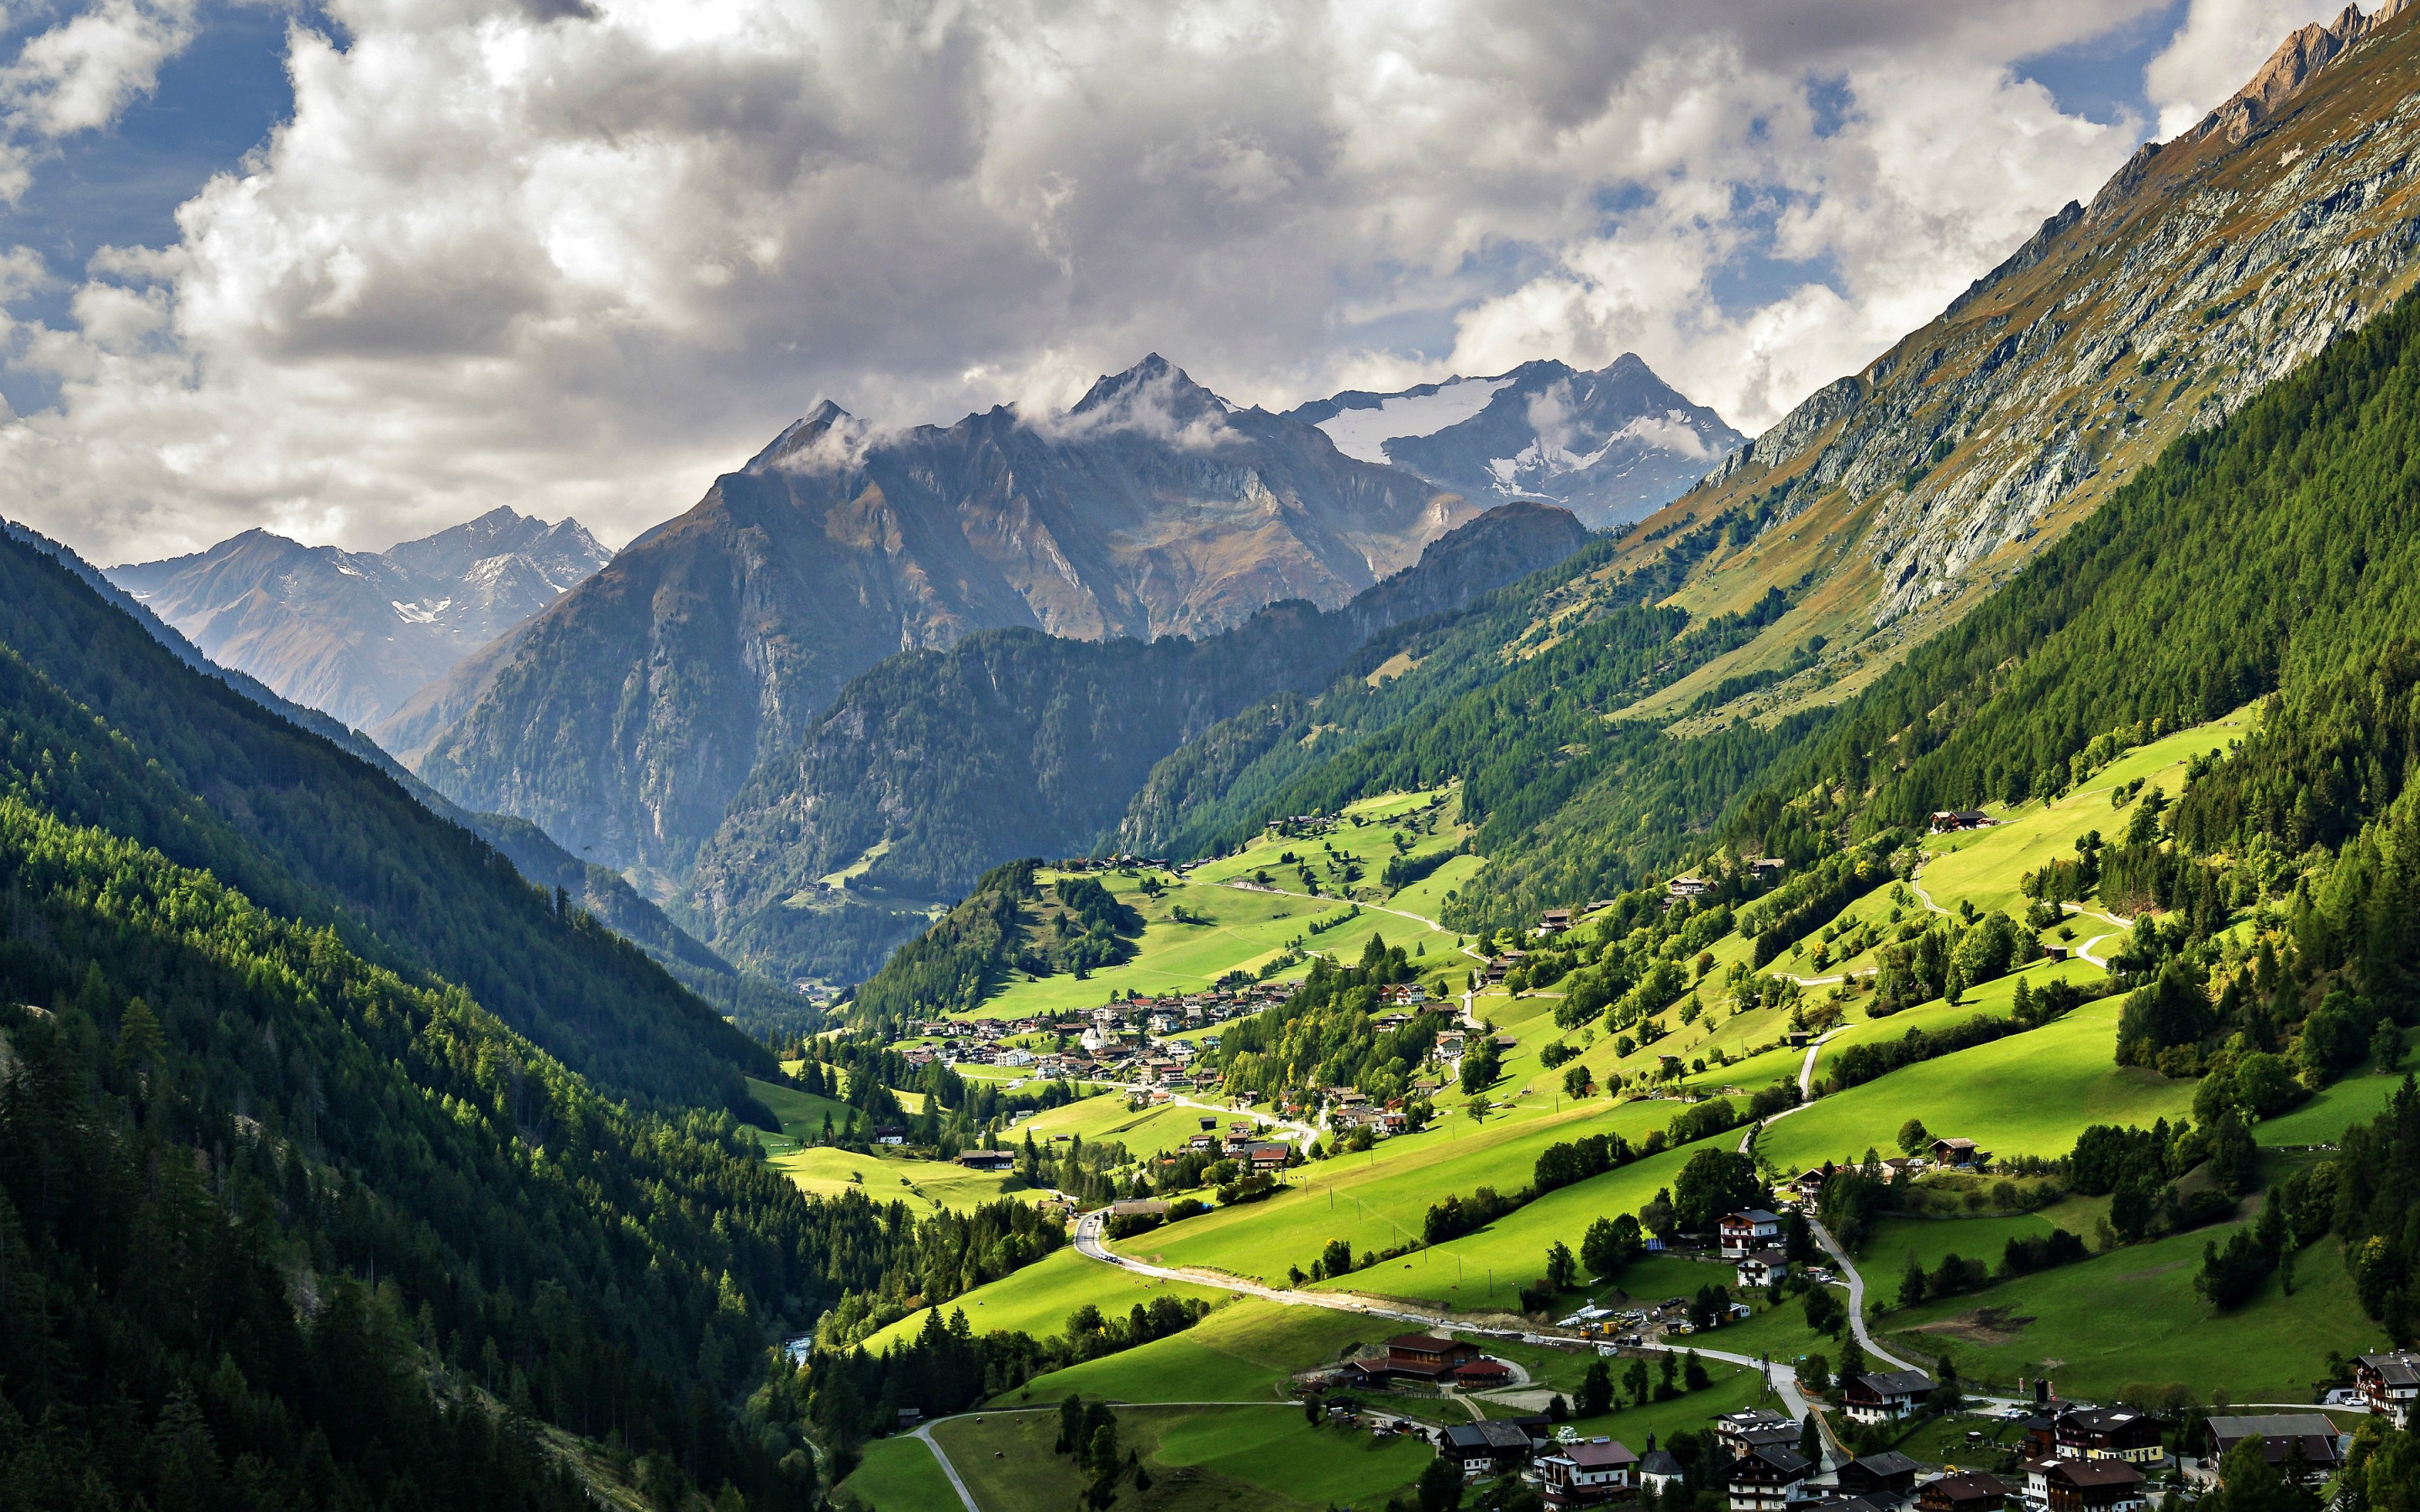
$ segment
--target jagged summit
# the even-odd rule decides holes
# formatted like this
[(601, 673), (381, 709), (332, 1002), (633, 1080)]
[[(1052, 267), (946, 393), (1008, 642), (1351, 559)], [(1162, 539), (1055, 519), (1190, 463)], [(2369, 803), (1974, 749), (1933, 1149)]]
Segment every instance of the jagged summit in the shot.
[(381, 718), (476, 648), (514, 629), (602, 566), (613, 555), (574, 518), (551, 523), (501, 506), (469, 522), (371, 554), (308, 547), (256, 527), (204, 551), (167, 561), (107, 568), (107, 579), (139, 599), (219, 664), (258, 678), (279, 695), (361, 727)]

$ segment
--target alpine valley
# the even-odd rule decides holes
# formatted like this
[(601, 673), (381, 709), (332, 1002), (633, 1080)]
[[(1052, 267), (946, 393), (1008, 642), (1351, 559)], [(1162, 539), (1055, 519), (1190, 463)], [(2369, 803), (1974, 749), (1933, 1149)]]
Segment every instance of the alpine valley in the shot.
[(247, 532), (194, 557), (101, 571), (22, 525), (0, 532), (0, 1506), (36, 1509), (591, 1508), (671, 1512), (1369, 1511), (2420, 1512), (2420, 8), (2397, 0), (2294, 31), (2241, 92), (2052, 216), (1934, 317), (1747, 437), (1626, 355), (1590, 372), (1554, 359), (1271, 410), (1218, 395), (1155, 354), (1076, 402), (890, 430), (824, 403), (621, 551), (507, 510), (372, 556)]

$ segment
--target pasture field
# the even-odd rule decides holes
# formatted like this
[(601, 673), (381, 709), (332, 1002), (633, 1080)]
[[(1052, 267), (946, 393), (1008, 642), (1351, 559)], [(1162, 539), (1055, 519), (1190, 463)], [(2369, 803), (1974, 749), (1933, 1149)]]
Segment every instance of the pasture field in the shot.
[(2365, 1318), (2334, 1242), (2324, 1239), (2299, 1253), (2291, 1295), (2273, 1274), (2249, 1303), (2230, 1312), (2214, 1313), (2193, 1288), (2206, 1243), (2225, 1242), (2234, 1225), (2220, 1225), (2103, 1253), (2071, 1265), (1882, 1318), (1875, 1326), (1886, 1346), (1928, 1359), (1946, 1352), (1964, 1379), (2011, 1388), (2017, 1377), (2048, 1374), (2063, 1395), (2107, 1401), (2131, 1382), (2184, 1382), (2202, 1397), (2213, 1384), (2224, 1384), (2237, 1401), (2306, 1402), (2332, 1350), (2350, 1357), (2380, 1346), (2378, 1328)]
[(1191, 1329), (1114, 1355), (1077, 1365), (1029, 1381), (1018, 1396), (1053, 1402), (1071, 1391), (1118, 1401), (1156, 1402), (1197, 1399), (1249, 1400), (1283, 1399), (1283, 1385), (1295, 1373), (1340, 1359), (1362, 1346), (1375, 1346), (1404, 1328), (1388, 1319), (1303, 1305), (1285, 1305), (1256, 1298), (1232, 1298)]
[[(1410, 1486), (1433, 1456), (1431, 1449), (1403, 1440), (1376, 1441), (1357, 1430), (1328, 1427), (1313, 1428), (1291, 1404), (1264, 1406), (1128, 1407), (1117, 1411), (1121, 1446), (1137, 1450), (1155, 1481), (1148, 1504), (1157, 1512), (1242, 1512), (1261, 1508), (1290, 1512), (1348, 1502), (1374, 1504)], [(1076, 1503), (1084, 1484), (1071, 1458), (1052, 1452), (1058, 1426), (1054, 1410), (981, 1412), (945, 1420), (933, 1428), (985, 1512), (1056, 1512)]]
[(1817, 1102), (1771, 1124), (1757, 1136), (1758, 1153), (1782, 1171), (1797, 1171), (1825, 1161), (1859, 1161), (1867, 1149), (1895, 1153), (1897, 1131), (1908, 1118), (1917, 1118), (1937, 1136), (1967, 1136), (1996, 1154), (2066, 1155), (2084, 1128), (2096, 1122), (2149, 1126), (2159, 1118), (2189, 1117), (2195, 1082), (2166, 1080), (2155, 1072), (2114, 1064), (2116, 1026), (2123, 999), (2112, 997), (2089, 1003), (2051, 1025), (1907, 1068)]
[(771, 1157), (768, 1163), (784, 1173), (804, 1192), (820, 1196), (836, 1196), (856, 1186), (875, 1202), (906, 1201), (916, 1217), (945, 1209), (963, 1211), (1023, 1190), (1014, 1174), (973, 1171), (951, 1162), (940, 1162), (884, 1153), (860, 1153), (837, 1148), (807, 1146)]
[(1991, 1213), (1957, 1218), (1891, 1217), (1875, 1222), (1857, 1264), (1869, 1286), (1869, 1296), (1878, 1302), (1894, 1302), (1907, 1256), (1912, 1252), (1927, 1272), (1936, 1270), (1947, 1255), (1987, 1261), (1996, 1272), (2009, 1239), (2044, 1236), (2054, 1228), (2065, 1228), (2090, 1242), (2107, 1205), (2105, 1200), (2073, 1196), (2030, 1213)]
[[(1612, 1412), (1589, 1417), (1574, 1417), (1571, 1424), (1584, 1437), (1610, 1437), (1622, 1443), (1635, 1453), (1644, 1455), (1650, 1434), (1661, 1444), (1675, 1431), (1701, 1429), (1716, 1416), (1760, 1405), (1780, 1412), (1779, 1400), (1765, 1392), (1757, 1372), (1710, 1360), (1705, 1365), (1712, 1382), (1707, 1388), (1666, 1400), (1623, 1406)], [(1625, 1358), (1611, 1358), (1606, 1361), (1618, 1382), (1629, 1362)], [(1517, 1415), (1517, 1409), (1496, 1411), (1491, 1403), (1491, 1415)], [(1660, 1362), (1650, 1360), (1651, 1372), (1660, 1368)]]
[[(1233, 1295), (1216, 1288), (1153, 1280), (1080, 1257), (1070, 1243), (1041, 1260), (965, 1293), (941, 1306), (942, 1315), (963, 1310), (974, 1334), (1020, 1331), (1040, 1339), (1063, 1333), (1070, 1314), (1088, 1303), (1107, 1314), (1121, 1315), (1163, 1294), (1219, 1304)], [(923, 1327), (929, 1309), (920, 1309), (867, 1339), (865, 1348), (877, 1354), (893, 1342), (908, 1340)]]
[[(1352, 804), (1335, 833), (1321, 840), (1276, 840), (1261, 836), (1240, 851), (1183, 875), (1162, 871), (1088, 872), (1146, 920), (1133, 959), (1081, 979), (1064, 973), (1038, 979), (1017, 975), (970, 1017), (1010, 1017), (1096, 1006), (1130, 991), (1148, 995), (1202, 991), (1233, 969), (1256, 971), (1299, 935), (1309, 949), (1349, 961), (1374, 933), (1417, 953), (1419, 966), (1438, 972), (1467, 970), (1471, 959), (1454, 949), (1458, 937), (1430, 923), (1442, 895), (1483, 863), (1476, 857), (1457, 857), (1398, 903), (1386, 902), (1377, 881), (1400, 834), (1410, 842), (1404, 854), (1416, 857), (1455, 849), (1466, 832), (1451, 821), (1451, 803), (1429, 835), (1394, 821), (1428, 801), (1429, 794), (1396, 794)], [(1322, 897), (1305, 895), (1294, 866), (1278, 860), (1289, 851), (1322, 870)], [(1362, 917), (1313, 936), (1311, 922), (1340, 916), (1353, 898), (1363, 902)], [(1224, 886), (1265, 872), (1277, 892)], [(1142, 887), (1146, 874), (1172, 884), (1155, 899)], [(1348, 861), (1364, 874), (1350, 886), (1341, 880)], [(1179, 907), (1202, 922), (1177, 922)], [(1304, 964), (1282, 975), (1296, 979), (1309, 968)], [(1380, 910), (1397, 908), (1418, 918)]]
[[(1200, 1131), (1200, 1119), (1213, 1118), (1223, 1139), (1228, 1120), (1242, 1115), (1207, 1111), (1172, 1103), (1137, 1112), (1129, 1108), (1122, 1096), (1104, 1094), (1044, 1111), (1017, 1124), (1001, 1141), (1004, 1146), (1019, 1149), (1028, 1131), (1038, 1146), (1047, 1147), (1056, 1135), (1078, 1135), (1088, 1145), (1106, 1141), (1123, 1144), (1134, 1157), (1183, 1148)], [(1196, 1101), (1212, 1102), (1205, 1094)]]
[[(2376, 1118), (2401, 1085), (2405, 1072), (2380, 1072), (2373, 1057), (2366, 1057), (2362, 1064), (2314, 1095), (2301, 1106), (2254, 1126), (2255, 1141), (2265, 1146), (2334, 1144), (2347, 1127)], [(2407, 1069), (2411, 1063), (2409, 1046), (2414, 1031), (2405, 1030)]]
[[(837, 1125), (845, 1124), (853, 1111), (839, 1101), (750, 1077), (745, 1079), (749, 1091), (781, 1121), (783, 1134), (790, 1142), (805, 1142), (819, 1136), (823, 1119), (828, 1114)], [(768, 1140), (768, 1149), (787, 1148)]]
[(2112, 809), (2112, 790), (2140, 778), (2173, 799), (2181, 789), (2187, 759), (2242, 738), (2254, 726), (2252, 711), (2240, 709), (2222, 718), (2158, 739), (2118, 757), (2078, 790), (2050, 803), (2028, 802), (2012, 809), (1988, 805), (1985, 810), (2005, 822), (1993, 827), (1931, 838), (1925, 842), (1929, 858), (1918, 878), (1937, 904), (1953, 909), (1960, 898), (1972, 902), (1978, 909), (2022, 915), (2026, 904), (2019, 887), (2022, 875), (2054, 857), (2073, 857), (2075, 841), (2096, 828), (2111, 842), (2120, 839), (2133, 806)]
[(1537, 1157), (1547, 1146), (1600, 1132), (1618, 1132), (1635, 1142), (1669, 1120), (1681, 1104), (1652, 1101), (1609, 1105), (1600, 1099), (1555, 1108), (1533, 1097), (1528, 1105), (1476, 1124), (1459, 1113), (1441, 1117), (1429, 1129), (1385, 1141), (1367, 1153), (1339, 1156), (1288, 1172), (1291, 1187), (1260, 1203), (1213, 1211), (1119, 1243), (1119, 1251), (1163, 1265), (1202, 1267), (1270, 1281), (1282, 1280), (1291, 1266), (1307, 1267), (1329, 1240), (1345, 1239), (1357, 1254), (1388, 1248), (1418, 1239), (1428, 1209), (1449, 1193), (1469, 1194), (1481, 1184), (1508, 1193), (1530, 1184)]
[(874, 1512), (931, 1512), (958, 1505), (957, 1494), (927, 1445), (917, 1438), (902, 1436), (872, 1442), (864, 1445), (860, 1465), (839, 1488)]
[[(1739, 1135), (1734, 1132), (1663, 1153), (1552, 1192), (1474, 1233), (1317, 1285), (1318, 1289), (1340, 1290), (1447, 1305), (1463, 1311), (1510, 1310), (1519, 1287), (1543, 1275), (1547, 1246), (1559, 1240), (1577, 1253), (1588, 1225), (1599, 1216), (1637, 1211), (1670, 1183), (1689, 1156), (1703, 1147), (1735, 1148)], [(1471, 1188), (1441, 1169), (1432, 1191), (1439, 1196), (1449, 1190), (1467, 1196)], [(1730, 1269), (1706, 1266), (1698, 1286), (1733, 1280)], [(1669, 1103), (1637, 1103), (1623, 1109), (1673, 1108)], [(1526, 1170), (1518, 1180), (1497, 1184), (1500, 1192), (1528, 1183)], [(1316, 1243), (1298, 1254), (1317, 1254)], [(1306, 1237), (1318, 1231), (1314, 1224), (1306, 1229)]]

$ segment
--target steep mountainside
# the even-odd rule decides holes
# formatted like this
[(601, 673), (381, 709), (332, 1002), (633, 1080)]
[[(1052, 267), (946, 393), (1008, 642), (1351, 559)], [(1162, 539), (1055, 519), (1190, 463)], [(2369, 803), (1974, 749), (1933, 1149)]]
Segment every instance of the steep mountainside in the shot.
[(769, 1058), (633, 947), (551, 894), (531, 887), (504, 856), (467, 830), (430, 812), (382, 772), (263, 708), (219, 678), (195, 670), (44, 551), (12, 535), (0, 540), (0, 787), (41, 795), (68, 823), (101, 825), (214, 876), (281, 916), (332, 928), (347, 947), (414, 981), (451, 980), (552, 1055), (618, 1095), (747, 1107), (740, 1076), (769, 1067)]
[[(1275, 700), (1219, 726), (1160, 764), (1120, 828), (1128, 842), (1193, 852), (1251, 829), (1263, 816), (1460, 775), (1493, 864), (1454, 904), (1457, 922), (1493, 922), (1611, 890), (1712, 842), (1724, 813), (1782, 771), (1781, 794), (1886, 786), (1891, 818), (2042, 789), (2095, 734), (2133, 718), (2200, 718), (2278, 685), (2281, 649), (2306, 638), (2254, 604), (2322, 603), (2335, 587), (2237, 589), (2252, 528), (2138, 561), (2125, 548), (2169, 532), (2149, 500), (2105, 524), (2090, 515), (2184, 435), (2189, 457), (2257, 393), (2401, 296), (2420, 263), (2420, 204), (2411, 172), (2420, 131), (2420, 36), (2409, 15), (2352, 15), (2290, 41), (2248, 94), (2177, 142), (2147, 150), (2086, 208), (2072, 207), (1934, 322), (1761, 436), (1704, 485), (1619, 538), (1590, 576), (1463, 644), (1421, 645), (1404, 677), (1384, 688), (1335, 684), (1310, 704)], [(2076, 604), (2037, 558), (2080, 533), (2103, 606), (2052, 675), (2027, 670)], [(1839, 719), (1851, 719), (1857, 748), (1819, 770), (1804, 764)], [(2188, 646), (2126, 617), (2141, 602), (2164, 603)], [(2023, 692), (2037, 711), (2005, 727), (1982, 716)], [(1652, 677), (1626, 670), (1664, 637)], [(2331, 559), (2335, 544), (2310, 538), (2304, 560)], [(2222, 625), (2195, 602), (2233, 604)], [(1621, 625), (1652, 607), (1669, 621)]]
[(902, 902), (910, 909), (964, 894), (985, 870), (1016, 856), (1085, 853), (1110, 828), (1156, 760), (1217, 721), (1275, 690), (1313, 690), (1372, 637), (1416, 618), (1450, 614), (1479, 594), (1569, 557), (1586, 539), (1573, 515), (1553, 505), (1504, 504), (1428, 546), (1418, 563), (1330, 611), (1295, 599), (1268, 608), (1235, 628), (1201, 640), (1078, 641), (1022, 629), (982, 632), (949, 649), (894, 656), (847, 685), (801, 746), (761, 764), (698, 858), (685, 901), (691, 915), (721, 946), (782, 973), (857, 975), (923, 920), (920, 912), (874, 933), (859, 916)]
[(1819, 392), (1634, 534), (1642, 544), (1688, 521), (1736, 516), (1726, 542), (1678, 602), (1705, 609), (1740, 605), (1774, 585), (1807, 587), (1798, 609), (1754, 646), (1677, 691), (1685, 698), (1728, 674), (1780, 667), (1811, 632), (1830, 638), (1823, 662), (1748, 710), (1768, 715), (1871, 677), (2081, 519), (2179, 436), (2208, 428), (2404, 293), (2420, 263), (2420, 30), (2399, 0), (2366, 19), (2355, 10), (2291, 38), (2246, 90), (2177, 140), (2145, 147), (2087, 205), (2071, 204), (1933, 321), (1868, 366)]
[(571, 856), (526, 819), (462, 810), (419, 779), (366, 736), (325, 714), (284, 699), (251, 675), (215, 664), (153, 611), (64, 546), (14, 522), (0, 520), (0, 532), (54, 559), (92, 591), (135, 621), (180, 663), (381, 772), (436, 816), (470, 830), (504, 854), (534, 887), (563, 890), (570, 901), (647, 952), (685, 985), (759, 1037), (778, 1027), (786, 1033), (802, 1007), (791, 993), (740, 972), (674, 923), (655, 903), (640, 896), (618, 872)]
[(1559, 361), (1533, 362), (1494, 378), (1458, 378), (1386, 395), (1355, 390), (1299, 408), (1291, 416), (1320, 426), (1348, 455), (1393, 464), (1477, 500), (1523, 496), (1562, 501), (1594, 529), (1637, 520), (1687, 489), (1745, 440), (1710, 409), (1693, 403), (1656, 377), (1636, 354), (1626, 355), (1596, 372), (1576, 372)]
[(375, 733), (440, 789), (469, 807), (528, 816), (581, 855), (619, 867), (675, 871), (719, 823), (731, 797), (760, 760), (796, 745), (846, 679), (899, 651), (946, 645), (979, 628), (1021, 627), (1088, 640), (1218, 631), (1285, 597), (1333, 607), (1417, 558), (1422, 546), (1479, 510), (1403, 471), (1346, 457), (1318, 428), (1264, 411), (1233, 408), (1156, 357), (1100, 383), (1069, 413), (1034, 423), (1001, 408), (951, 425), (877, 436), (828, 404), (715, 486), (689, 515), (649, 532), (503, 648), (429, 690)]
[(195, 555), (106, 569), (109, 578), (193, 640), (212, 660), (257, 678), (279, 694), (360, 728), (376, 722), (472, 652), (516, 628), (603, 565), (612, 556), (574, 519), (550, 524), (501, 507), (477, 519), (376, 555), (309, 547), (255, 529)]

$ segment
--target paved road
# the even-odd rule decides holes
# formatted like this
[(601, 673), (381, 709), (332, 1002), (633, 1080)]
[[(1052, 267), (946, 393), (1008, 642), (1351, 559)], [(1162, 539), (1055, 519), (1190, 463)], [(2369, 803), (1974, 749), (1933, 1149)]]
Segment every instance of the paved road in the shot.
[(982, 1512), (974, 1497), (939, 1443), (932, 1437), (933, 1423), (927, 1421), (914, 1429), (911, 1436), (924, 1443), (957, 1493), (966, 1512)]
[[(1285, 1305), (1311, 1306), (1410, 1323), (1433, 1332), (1476, 1331), (1470, 1319), (1383, 1305), (1371, 1300), (1347, 1294), (1314, 1292), (1272, 1287), (1218, 1273), (1160, 1267), (1109, 1251), (1099, 1238), (1103, 1209), (1079, 1217), (1075, 1246), (1082, 1257), (1141, 1275), (1219, 1288)], [(1788, 1367), (1776, 1367), (1768, 1378), (1793, 1420), (1804, 1417), (1809, 1409)], [(1700, 1357), (1762, 1371), (1764, 1362), (1754, 1357), (1684, 1344), (1649, 1344), (1646, 1349), (1678, 1354), (1693, 1349)]]
[(1848, 1280), (1850, 1292), (1849, 1318), (1854, 1336), (1869, 1355), (1899, 1370), (1911, 1370), (1920, 1368), (1881, 1347), (1868, 1330), (1864, 1316), (1866, 1282), (1852, 1260), (1821, 1223), (1809, 1215), (1809, 1227), (1821, 1245), (1832, 1257), (1839, 1273)]

